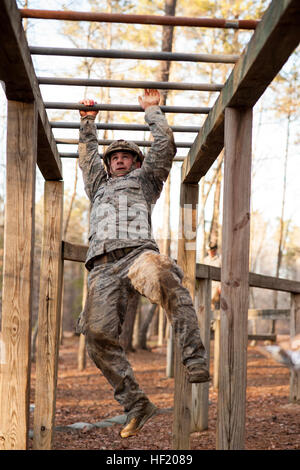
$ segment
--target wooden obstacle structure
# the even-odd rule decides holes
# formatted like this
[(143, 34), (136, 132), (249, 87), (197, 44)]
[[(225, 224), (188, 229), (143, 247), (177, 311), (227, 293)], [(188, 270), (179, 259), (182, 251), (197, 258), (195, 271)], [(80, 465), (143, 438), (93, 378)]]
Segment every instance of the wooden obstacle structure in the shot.
[[(196, 233), (196, 209), (200, 179), (206, 174), (223, 148), (225, 148), (222, 246), (223, 252), (221, 269), (196, 264), (195, 240), (181, 238), (178, 242), (178, 262), (185, 272), (184, 282), (195, 299), (206, 346), (209, 342), (210, 302), (210, 280), (220, 280), (222, 292), (220, 319), (220, 355), (217, 436), (216, 449), (243, 449), (245, 437), (245, 417), (248, 290), (252, 286), (291, 292), (291, 334), (300, 333), (300, 282), (249, 274), (250, 196), (252, 108), (298, 45), (300, 36), (300, 8), (298, 0), (273, 0), (260, 22), (226, 21), (208, 21), (175, 17), (147, 17), (136, 15), (108, 15), (100, 16), (75, 12), (55, 12), (62, 19), (150, 24), (245, 28), (256, 29), (241, 57), (186, 55), (155, 56), (158, 60), (223, 61), (235, 64), (226, 83), (217, 87), (219, 96), (213, 108), (162, 107), (165, 112), (208, 114), (182, 165), (180, 196), (180, 225), (188, 221), (192, 233)], [(7, 182), (5, 228), (3, 295), (0, 368), (0, 449), (28, 449), (32, 277), (34, 234), (35, 174), (37, 164), (45, 180), (44, 203), (44, 221), (40, 287), (38, 344), (36, 370), (36, 393), (34, 423), (34, 449), (51, 449), (54, 424), (62, 277), (64, 258), (83, 262), (86, 247), (73, 246), (62, 241), (63, 178), (61, 160), (47, 115), (46, 109), (79, 109), (83, 106), (76, 103), (44, 103), (38, 86), (43, 81), (35, 75), (31, 54), (47, 52), (29, 49), (21, 22), (22, 17), (49, 18), (52, 13), (35, 10), (18, 10), (15, 0), (2, 0), (0, 7), (0, 76), (8, 102), (7, 145)], [(176, 360), (173, 441), (173, 449), (189, 449), (189, 437), (191, 430), (207, 428), (208, 384), (190, 386), (180, 362)], [(202, 89), (201, 85), (148, 82), (123, 82), (122, 86), (188, 89)], [(291, 400), (300, 400), (300, 374), (291, 373)], [(98, 105), (98, 109), (110, 109), (141, 113), (140, 106)], [(75, 55), (74, 51), (52, 51), (48, 48), (48, 54)], [(127, 58), (121, 51), (105, 51), (115, 57)], [(120, 83), (107, 82), (101, 86), (120, 86)], [(76, 51), (87, 56), (98, 52), (88, 51)], [(134, 53), (138, 59), (142, 53)]]

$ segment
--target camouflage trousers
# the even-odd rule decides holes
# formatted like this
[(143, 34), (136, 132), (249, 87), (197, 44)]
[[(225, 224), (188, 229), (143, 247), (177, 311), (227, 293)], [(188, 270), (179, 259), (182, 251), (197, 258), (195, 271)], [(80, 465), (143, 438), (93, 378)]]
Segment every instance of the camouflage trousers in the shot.
[(182, 364), (187, 365), (195, 362), (206, 363), (206, 354), (201, 339), (196, 315), (190, 294), (181, 284), (183, 274), (181, 270), (172, 259), (153, 250), (145, 250), (145, 247), (138, 247), (119, 260), (114, 262), (96, 266), (89, 272), (88, 281), (88, 293), (85, 308), (78, 321), (77, 331), (86, 335), (87, 350), (91, 358), (112, 386), (114, 390), (115, 399), (124, 407), (125, 412), (135, 413), (146, 405), (149, 400), (136, 381), (133, 371), (119, 342), (119, 338), (126, 311), (129, 296), (136, 290), (152, 302), (163, 307), (172, 325), (175, 336), (180, 346)]

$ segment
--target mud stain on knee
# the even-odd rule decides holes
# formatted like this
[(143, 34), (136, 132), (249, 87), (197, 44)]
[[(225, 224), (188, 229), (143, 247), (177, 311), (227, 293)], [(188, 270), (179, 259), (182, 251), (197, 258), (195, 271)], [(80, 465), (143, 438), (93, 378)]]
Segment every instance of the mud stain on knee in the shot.
[(180, 270), (168, 256), (152, 252), (146, 252), (141, 255), (134, 263), (129, 270), (128, 276), (132, 284), (136, 290), (146, 297), (153, 303), (167, 307), (170, 300), (169, 298), (172, 290), (176, 287), (182, 278), (182, 275)]

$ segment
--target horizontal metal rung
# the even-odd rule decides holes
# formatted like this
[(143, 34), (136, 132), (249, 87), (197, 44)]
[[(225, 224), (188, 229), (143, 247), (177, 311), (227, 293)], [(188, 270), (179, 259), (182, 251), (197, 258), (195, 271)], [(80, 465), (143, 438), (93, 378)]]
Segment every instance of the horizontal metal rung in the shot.
[[(78, 145), (79, 141), (78, 139), (67, 139), (60, 138), (56, 139), (56, 144), (74, 145)], [(150, 147), (153, 143), (154, 142), (148, 141), (139, 141), (135, 140), (131, 142), (133, 142), (139, 146), (144, 147)], [(194, 144), (191, 142), (175, 142), (176, 147), (181, 148), (189, 148)], [(97, 141), (99, 145), (105, 145), (103, 146), (109, 145), (116, 140), (111, 140), (107, 139), (101, 140), (101, 139)]]
[[(106, 104), (97, 104), (93, 106), (86, 106), (78, 103), (58, 102), (45, 102), (44, 104), (46, 109), (58, 109), (81, 110), (113, 111), (128, 112), (144, 112), (144, 109), (140, 106), (136, 105)], [(178, 114), (182, 113), (191, 114), (208, 114), (211, 109), (210, 107), (193, 107), (171, 106), (160, 106), (161, 110), (166, 113), (174, 113)]]
[[(150, 127), (148, 125), (136, 124), (109, 123), (95, 123), (98, 130), (121, 130), (128, 131), (126, 130), (135, 131), (150, 131)], [(80, 129), (80, 122), (59, 122), (51, 121), (50, 124), (52, 128), (76, 129)], [(197, 126), (170, 126), (173, 132), (179, 132), (196, 133), (200, 131), (201, 127)]]
[(28, 18), (51, 19), (73, 21), (90, 21), (114, 23), (133, 24), (161, 25), (176, 26), (206, 27), (213, 28), (255, 29), (259, 21), (255, 20), (245, 20), (233, 19), (229, 20), (220, 18), (211, 18), (185, 17), (165, 15), (166, 16), (150, 15), (127, 14), (94, 12), (86, 12), (66, 10), (61, 11), (32, 9), (19, 9), (22, 18)]
[(146, 81), (115, 80), (85, 79), (63, 78), (48, 77), (37, 77), (39, 85), (52, 85), (75, 86), (100, 87), (119, 88), (161, 89), (176, 90), (203, 91), (220, 92), (224, 86), (220, 84), (207, 84), (189, 83), (185, 83)]
[(82, 57), (105, 58), (143, 60), (153, 60), (174, 61), (212, 63), (236, 63), (239, 58), (239, 55), (230, 54), (226, 55), (218, 54), (209, 54), (187, 53), (156, 51), (147, 51), (109, 50), (93, 49), (59, 48), (30, 46), (29, 51), (34, 55), (52, 55), (59, 56)]
[[(79, 154), (75, 152), (76, 153), (72, 153), (62, 152), (58, 155), (62, 158), (78, 158), (79, 156)], [(176, 157), (172, 160), (178, 162), (183, 162), (185, 158), (186, 157)], [(99, 154), (100, 157), (102, 157), (102, 154)]]

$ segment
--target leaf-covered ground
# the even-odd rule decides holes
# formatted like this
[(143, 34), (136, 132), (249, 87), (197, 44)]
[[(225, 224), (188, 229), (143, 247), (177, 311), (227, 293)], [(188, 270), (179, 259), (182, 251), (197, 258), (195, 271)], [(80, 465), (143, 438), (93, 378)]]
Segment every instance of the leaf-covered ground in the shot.
[[(166, 361), (166, 348), (153, 348), (151, 352), (142, 350), (128, 354), (129, 358), (141, 387), (162, 411), (151, 419), (137, 436), (124, 440), (119, 435), (122, 424), (106, 422), (104, 428), (100, 423), (111, 418), (122, 421), (123, 410), (114, 399), (111, 387), (88, 358), (86, 369), (80, 373), (77, 368), (78, 336), (64, 337), (60, 350), (55, 423), (56, 428), (52, 450), (172, 450), (172, 433), (174, 380), (166, 377), (165, 369)], [(289, 404), (289, 371), (271, 359), (262, 356), (255, 346), (248, 346), (247, 404), (246, 417), (246, 436), (245, 449), (250, 450), (300, 450), (300, 404)], [(217, 391), (210, 385), (209, 400), (209, 430), (191, 434), (191, 450), (216, 450)], [(33, 365), (31, 403), (34, 403), (35, 372)], [(76, 423), (87, 423), (75, 429), (69, 426)], [(211, 373), (213, 373), (213, 360), (211, 360)], [(32, 439), (30, 439), (30, 448), (32, 448)]]

